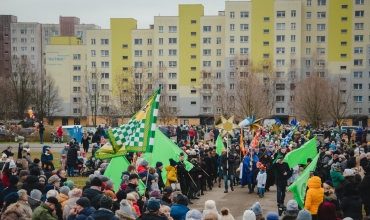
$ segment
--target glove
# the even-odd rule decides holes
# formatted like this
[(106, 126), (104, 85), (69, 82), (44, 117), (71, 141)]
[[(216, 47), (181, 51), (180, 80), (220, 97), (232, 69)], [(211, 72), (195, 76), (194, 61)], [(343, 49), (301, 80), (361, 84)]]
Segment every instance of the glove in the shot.
[(265, 185), (266, 184), (262, 184), (263, 188)]

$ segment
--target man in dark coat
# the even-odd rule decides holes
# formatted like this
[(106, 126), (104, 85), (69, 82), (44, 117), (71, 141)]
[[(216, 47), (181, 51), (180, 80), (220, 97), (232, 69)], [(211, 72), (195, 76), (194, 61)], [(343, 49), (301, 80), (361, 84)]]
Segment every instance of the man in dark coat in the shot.
[(205, 150), (204, 157), (203, 161), (206, 163), (207, 167), (206, 171), (205, 169), (206, 175), (206, 181), (209, 189), (212, 190), (213, 182), (212, 184), (213, 170), (214, 170), (213, 161), (211, 157), (209, 155), (209, 149)]
[(370, 215), (370, 166), (365, 166), (364, 169), (365, 175), (362, 181), (358, 186), (358, 190), (359, 190), (362, 201), (363, 205), (364, 203), (364, 208), (366, 213), (366, 217)]
[(187, 196), (188, 195), (188, 191), (189, 185), (188, 183), (192, 180), (190, 180), (188, 171), (186, 170), (186, 166), (184, 162), (184, 154), (182, 151), (180, 154), (179, 161), (177, 165), (177, 171), (178, 181), (180, 184), (182, 194)]
[(17, 183), (18, 185), (19, 180), (18, 176), (14, 175), (12, 175), (9, 179), (10, 185), (3, 190), (0, 195), (0, 209), (3, 205), (3, 202), (5, 197), (9, 194), (13, 192), (18, 192)]
[(43, 144), (43, 140), (44, 132), (45, 129), (42, 120), (39, 124), (39, 130), (40, 144)]
[(74, 177), (74, 168), (76, 164), (79, 148), (77, 148), (77, 146), (73, 144), (74, 145), (70, 145), (70, 146), (67, 153), (67, 159), (66, 163), (68, 171), (68, 177)]
[(156, 199), (152, 198), (148, 201), (147, 205), (146, 209), (148, 209), (137, 219), (140, 220), (165, 220), (169, 219), (163, 214), (159, 214), (160, 204)]
[(32, 169), (30, 173), (32, 175), (28, 175), (26, 179), (24, 184), (22, 185), (22, 189), (24, 189), (26, 190), (28, 195), (30, 195), (31, 191), (34, 189), (36, 189), (43, 193), (44, 189), (44, 185), (43, 184), (39, 182), (39, 178), (37, 177), (41, 174), (36, 169)]
[[(100, 200), (99, 201), (99, 206), (100, 208), (98, 209), (85, 219), (88, 220), (117, 220), (121, 219), (117, 217), (111, 210), (113, 206), (113, 200), (108, 196), (102, 196)], [(91, 204), (91, 199), (90, 202)]]
[(176, 130), (177, 142), (178, 144), (181, 140), (181, 136), (182, 134), (181, 133), (181, 129), (182, 125), (178, 126), (177, 126)]
[(96, 210), (99, 208), (99, 204), (100, 200), (103, 196), (101, 190), (102, 185), (102, 181), (97, 177), (95, 177), (91, 182), (91, 187), (84, 190), (82, 194), (82, 197), (86, 197), (89, 199), (91, 206), (93, 206)]
[(213, 131), (215, 139), (215, 143), (219, 135), (219, 130), (215, 128), (214, 127)]
[(156, 165), (156, 171), (158, 175), (158, 186), (161, 191), (162, 191), (165, 186), (162, 175), (163, 163), (161, 162), (157, 162)]
[(276, 163), (273, 164), (271, 168), (276, 170), (276, 176), (275, 183), (277, 187), (277, 202), (279, 207), (283, 207), (284, 206), (284, 202), (286, 190), (287, 182), (288, 177), (291, 176), (291, 170), (286, 162), (284, 162), (282, 158), (278, 158), (280, 159), (277, 159)]
[(233, 186), (234, 176), (234, 169), (235, 157), (230, 152), (230, 147), (227, 148), (227, 153), (221, 155), (221, 162), (222, 166), (224, 179), (225, 189), (224, 193), (228, 193), (228, 182), (226, 181), (230, 180), (230, 187), (233, 192), (234, 190)]

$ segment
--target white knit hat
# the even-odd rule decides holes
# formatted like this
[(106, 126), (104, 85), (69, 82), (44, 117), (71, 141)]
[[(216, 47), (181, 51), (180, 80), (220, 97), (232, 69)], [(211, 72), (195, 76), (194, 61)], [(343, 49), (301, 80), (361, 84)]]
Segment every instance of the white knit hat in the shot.
[(16, 168), (16, 164), (15, 164), (14, 160), (11, 160), (9, 165), (9, 169)]
[(243, 215), (243, 219), (241, 220), (256, 220), (256, 216), (254, 212), (251, 210), (246, 210)]

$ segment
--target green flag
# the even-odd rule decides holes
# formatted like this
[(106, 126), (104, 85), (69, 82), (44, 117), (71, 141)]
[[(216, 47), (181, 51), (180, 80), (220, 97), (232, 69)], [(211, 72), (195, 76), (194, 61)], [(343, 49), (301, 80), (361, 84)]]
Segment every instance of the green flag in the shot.
[[(123, 171), (127, 170), (127, 168), (130, 164), (124, 155), (119, 157), (116, 157), (112, 159), (104, 173), (104, 175), (113, 180), (114, 184), (114, 189), (117, 193), (120, 186), (122, 180), (121, 177)], [(145, 191), (145, 185), (140, 179), (139, 181), (139, 187), (138, 185), (140, 195), (142, 195)]]
[(316, 166), (319, 156), (318, 152), (317, 154), (313, 160), (301, 174), (289, 187), (288, 190), (289, 190), (294, 193), (294, 198), (302, 209), (304, 208), (304, 200), (306, 192), (307, 185), (307, 181), (308, 181), (310, 175), (310, 171), (314, 171), (316, 167)]
[[(159, 161), (163, 163), (162, 176), (164, 182), (166, 182), (166, 172), (167, 174), (165, 167), (169, 165), (170, 165), (169, 160), (171, 158), (176, 161), (178, 162), (180, 153), (184, 151), (175, 144), (165, 135), (157, 128), (156, 131), (154, 145), (152, 153), (146, 153), (142, 156), (149, 162), (150, 167), (155, 167), (157, 162), (159, 162)], [(191, 163), (187, 161), (187, 154), (185, 154), (185, 160), (186, 170), (190, 171), (193, 167)]]
[(297, 165), (300, 164), (306, 164), (307, 162), (307, 158), (309, 158), (313, 159), (317, 154), (316, 137), (307, 142), (302, 146), (298, 149), (288, 153), (285, 157), (283, 162), (287, 162), (290, 168), (292, 168)]
[(219, 155), (223, 154), (222, 153), (222, 149), (225, 149), (225, 147), (222, 140), (222, 137), (220, 135), (217, 137), (216, 144), (216, 153)]

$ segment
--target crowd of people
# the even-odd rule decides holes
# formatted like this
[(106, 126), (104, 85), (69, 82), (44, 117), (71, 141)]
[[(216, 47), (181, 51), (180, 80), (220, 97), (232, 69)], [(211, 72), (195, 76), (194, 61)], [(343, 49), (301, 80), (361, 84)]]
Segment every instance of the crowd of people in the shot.
[[(232, 139), (229, 144), (227, 138), (223, 138), (224, 146), (220, 155), (217, 154), (215, 140), (219, 135), (217, 128), (209, 130), (209, 140), (204, 140), (204, 134), (195, 135), (197, 128), (179, 126), (181, 136), (177, 144), (182, 151), (177, 158), (169, 158), (169, 166), (164, 166), (162, 161), (156, 161), (155, 167), (150, 167), (148, 162), (143, 158), (141, 153), (129, 153), (125, 156), (132, 163), (122, 173), (118, 191), (115, 191), (113, 180), (103, 175), (110, 161), (94, 159), (94, 153), (99, 149), (103, 135), (95, 133), (92, 158), (86, 158), (86, 154), (89, 150), (90, 137), (85, 133), (80, 144), (73, 140), (61, 150), (60, 158), (56, 160), (49, 146), (44, 146), (41, 158), (32, 158), (29, 149), (23, 149), (20, 157), (15, 160), (12, 147), (4, 149), (0, 163), (1, 172), (0, 197), (1, 219), (22, 219), (42, 220), (46, 219), (71, 220), (127, 219), (220, 220), (235, 219), (228, 208), (217, 209), (215, 200), (206, 200), (203, 210), (190, 209), (189, 205), (215, 187), (224, 188), (224, 194), (235, 190), (236, 185), (249, 190), (245, 194), (257, 193), (260, 198), (270, 191), (272, 186), (276, 184), (276, 199), (279, 213), (270, 212), (263, 216), (262, 203), (257, 202), (243, 213), (243, 220), (265, 219), (273, 220), (281, 218), (285, 220), (294, 219), (302, 220), (311, 219), (327, 220), (350, 219), (357, 220), (370, 219), (370, 152), (364, 136), (347, 139), (348, 135), (334, 132), (336, 130), (324, 129), (324, 142), (317, 141), (319, 156), (315, 171), (311, 173), (308, 181), (304, 207), (300, 208), (296, 200), (290, 200), (285, 204), (286, 188), (295, 181), (307, 166), (312, 162), (312, 158), (307, 158), (307, 163), (291, 167), (284, 161), (285, 155), (301, 147), (319, 131), (311, 131), (309, 127), (301, 126), (295, 131), (287, 145), (282, 145), (282, 141), (288, 134), (293, 126), (285, 126), (279, 133), (268, 127), (262, 128), (258, 135), (257, 145), (253, 146), (253, 130), (244, 136), (242, 149), (238, 140)], [(77, 187), (69, 178), (85, 173), (87, 163), (94, 161), (94, 168), (87, 178), (85, 186)], [(144, 192), (138, 190), (140, 179), (147, 187)], [(54, 162), (61, 163), (61, 169), (54, 168)], [(185, 164), (191, 162), (193, 167), (189, 170)], [(161, 175), (165, 169), (166, 175)]]

